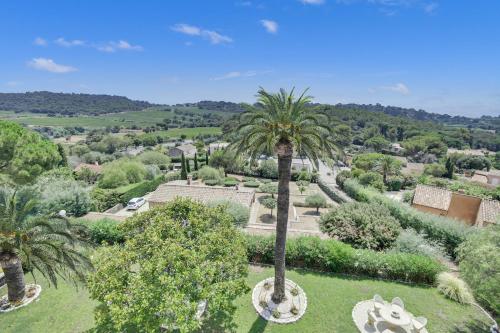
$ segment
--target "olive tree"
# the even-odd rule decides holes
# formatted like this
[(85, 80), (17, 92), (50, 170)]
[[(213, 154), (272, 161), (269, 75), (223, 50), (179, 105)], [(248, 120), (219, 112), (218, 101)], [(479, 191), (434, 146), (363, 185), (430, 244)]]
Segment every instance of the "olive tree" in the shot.
[(200, 304), (207, 304), (204, 317), (232, 312), (234, 309), (233, 300), (248, 291), (245, 281), (247, 266), (245, 245), (243, 235), (233, 226), (233, 218), (220, 206), (210, 208), (198, 202), (179, 198), (174, 201), (128, 219), (119, 227), (125, 236), (125, 244), (101, 247), (94, 256), (95, 272), (89, 276), (88, 287), (92, 298), (102, 303), (96, 310), (95, 318), (98, 328), (103, 331), (132, 332), (158, 332), (161, 327), (167, 331), (178, 330), (182, 332), (189, 332), (200, 329), (203, 323), (198, 311)]

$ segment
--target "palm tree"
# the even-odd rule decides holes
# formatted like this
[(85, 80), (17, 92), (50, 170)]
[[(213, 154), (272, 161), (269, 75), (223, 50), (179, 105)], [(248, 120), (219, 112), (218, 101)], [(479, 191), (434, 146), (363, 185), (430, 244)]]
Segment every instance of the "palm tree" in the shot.
[(83, 226), (71, 223), (66, 219), (60, 216), (44, 216), (35, 214), (37, 203), (33, 195), (27, 190), (22, 189), (18, 191), (5, 188), (0, 188), (0, 265), (5, 275), (8, 292), (8, 300), (12, 303), (21, 302), (25, 295), (25, 284), (23, 267), (33, 273), (35, 269), (57, 287), (57, 275), (84, 281), (84, 272), (92, 267), (88, 258), (79, 251), (88, 243), (81, 238), (87, 232)]
[(387, 176), (389, 176), (398, 173), (401, 168), (401, 164), (398, 160), (391, 156), (387, 155), (383, 155), (376, 163), (374, 168), (375, 170), (383, 175), (383, 180), (384, 184), (387, 184)]
[(300, 156), (308, 157), (317, 167), (319, 159), (326, 157), (334, 158), (334, 152), (337, 148), (334, 142), (328, 117), (315, 111), (308, 105), (313, 99), (304, 91), (297, 99), (293, 90), (289, 93), (282, 88), (279, 93), (271, 94), (260, 88), (257, 95), (258, 101), (256, 107), (248, 106), (249, 110), (241, 115), (240, 124), (236, 130), (237, 138), (230, 147), (236, 149), (236, 154), (247, 153), (252, 161), (261, 154), (276, 154), (278, 158), (278, 182), (277, 217), (275, 252), (275, 271), (274, 292), (272, 298), (275, 303), (279, 303), (283, 300), (285, 291), (285, 251), (289, 204), (289, 185), (291, 174), (291, 166), (292, 156), (295, 150)]

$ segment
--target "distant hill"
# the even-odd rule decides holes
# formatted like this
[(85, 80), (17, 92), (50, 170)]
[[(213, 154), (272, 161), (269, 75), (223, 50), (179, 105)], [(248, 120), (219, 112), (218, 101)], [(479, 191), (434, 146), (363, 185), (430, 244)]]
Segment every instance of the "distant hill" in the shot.
[(244, 112), (245, 110), (242, 105), (243, 104), (238, 103), (221, 101), (202, 101), (195, 103), (191, 103), (179, 104), (176, 106), (198, 107), (199, 109), (219, 111), (235, 113)]
[(0, 110), (6, 111), (39, 113), (59, 115), (73, 115), (77, 114), (92, 115), (97, 115), (107, 113), (114, 113), (128, 111), (138, 111), (154, 105), (144, 101), (134, 101), (122, 96), (103, 95), (64, 93), (58, 93), (43, 91), (37, 92), (15, 93), (0, 93)]
[(482, 116), (479, 118), (472, 118), (461, 116), (453, 116), (446, 114), (440, 114), (427, 112), (421, 109), (417, 110), (412, 108), (406, 108), (391, 106), (384, 106), (380, 104), (356, 104), (353, 103), (349, 104), (336, 104), (332, 106), (335, 108), (345, 110), (359, 110), (375, 112), (380, 112), (389, 115), (422, 121), (426, 121), (448, 125), (458, 125), (485, 129), (490, 130), (500, 130), (500, 116), (492, 117), (494, 116)]

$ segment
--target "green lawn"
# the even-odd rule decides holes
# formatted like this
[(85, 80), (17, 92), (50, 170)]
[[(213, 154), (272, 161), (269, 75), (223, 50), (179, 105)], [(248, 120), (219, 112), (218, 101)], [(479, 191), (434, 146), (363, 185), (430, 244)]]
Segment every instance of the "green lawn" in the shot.
[[(88, 128), (101, 128), (109, 126), (123, 126), (136, 125), (140, 127), (151, 126), (161, 122), (165, 119), (174, 117), (174, 112), (161, 111), (156, 108), (151, 108), (140, 111), (133, 111), (118, 113), (107, 114), (96, 116), (85, 116), (67, 117), (63, 116), (49, 117), (43, 114), (27, 113), (15, 113), (7, 111), (0, 111), (0, 119), (11, 120), (27, 125), (46, 126), (62, 127), (69, 126), (80, 126)], [(218, 111), (202, 110), (196, 108), (178, 107), (176, 108), (184, 111), (191, 111), (201, 116), (205, 114), (212, 113), (217, 114), (223, 117), (227, 117), (233, 114)]]
[[(234, 318), (234, 331), (239, 332), (337, 332), (342, 333), (357, 332), (351, 317), (352, 309), (357, 302), (371, 298), (376, 292), (388, 300), (397, 295), (404, 300), (407, 309), (415, 314), (427, 317), (429, 321), (428, 327), (430, 332), (470, 333), (483, 331), (477, 326), (486, 318), (474, 308), (460, 305), (444, 298), (435, 289), (367, 279), (360, 279), (341, 277), (301, 271), (289, 271), (287, 277), (300, 284), (307, 294), (308, 306), (305, 316), (295, 324), (287, 325), (268, 324), (257, 316), (251, 304), (250, 293), (237, 300), (237, 308)], [(93, 327), (93, 309), (96, 303), (88, 299), (86, 290), (76, 291), (71, 285), (61, 284), (58, 289), (48, 288), (44, 280), (40, 280), (44, 289), (39, 301), (25, 308), (6, 314), (0, 315), (0, 331), (5, 333), (44, 332), (81, 332)], [(248, 280), (250, 286), (267, 277), (272, 276), (273, 272), (271, 268), (252, 267)], [(204, 328), (201, 332), (222, 332), (221, 328), (214, 323)], [(5, 286), (1, 291), (3, 295), (6, 291)]]

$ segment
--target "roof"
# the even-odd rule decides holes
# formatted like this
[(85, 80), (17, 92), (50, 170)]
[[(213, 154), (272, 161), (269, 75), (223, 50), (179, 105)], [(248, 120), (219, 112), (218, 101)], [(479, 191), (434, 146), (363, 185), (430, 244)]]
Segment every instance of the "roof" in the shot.
[(477, 220), (478, 225), (482, 225), (484, 222), (489, 223), (497, 223), (500, 216), (500, 201), (483, 199), (480, 205), (478, 213)]
[(311, 165), (311, 163), (309, 159), (307, 158), (302, 159), (300, 158), (293, 158), (292, 160), (292, 164), (310, 165)]
[(95, 173), (101, 173), (102, 171), (102, 166), (97, 164), (93, 164), (81, 163), (80, 164), (76, 166), (74, 170), (75, 172), (79, 172), (83, 169), (86, 168), (94, 172)]
[(432, 186), (422, 185), (417, 185), (413, 201), (413, 204), (434, 208), (447, 211), (450, 205), (451, 200), (452, 196), (452, 192), (448, 190)]
[(225, 142), (214, 142), (209, 144), (209, 147), (220, 148), (218, 147), (222, 148), (226, 147), (231, 143)]
[(205, 203), (220, 200), (227, 200), (239, 203), (249, 207), (251, 206), (255, 193), (255, 189), (242, 188), (238, 189), (229, 187), (210, 186), (200, 185), (187, 185), (185, 181), (175, 181), (160, 185), (151, 195), (148, 200), (149, 202), (158, 203), (162, 203), (171, 201), (178, 197), (188, 197), (194, 200)]
[(493, 170), (493, 169), (489, 171), (479, 170), (474, 171), (474, 175), (479, 175), (488, 177), (489, 176), (500, 177), (500, 170)]

